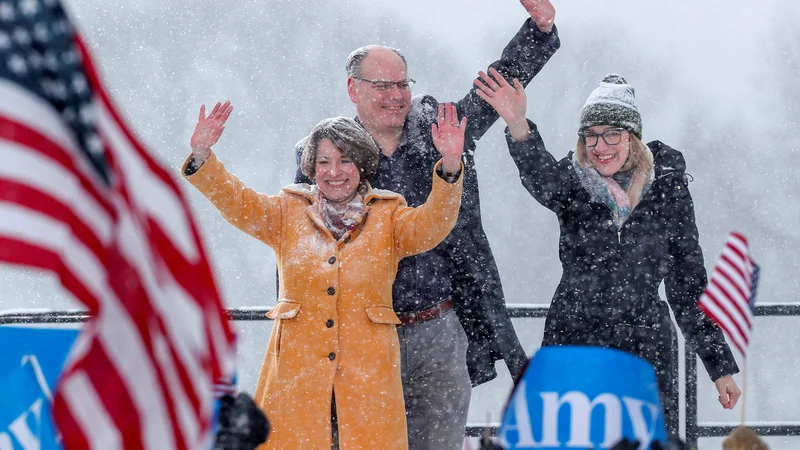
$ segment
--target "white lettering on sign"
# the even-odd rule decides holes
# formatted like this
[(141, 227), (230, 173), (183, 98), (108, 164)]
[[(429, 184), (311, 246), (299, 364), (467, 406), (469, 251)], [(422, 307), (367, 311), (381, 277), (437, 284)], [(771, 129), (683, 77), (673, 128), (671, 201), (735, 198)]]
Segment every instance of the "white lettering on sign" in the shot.
[[(42, 405), (42, 399), (37, 399), (33, 404), (9, 425), (8, 430), (20, 444), (23, 450), (40, 450), (41, 444), (38, 435), (40, 424)], [(15, 450), (8, 432), (0, 432), (0, 450)], [(35, 421), (36, 433), (28, 426), (28, 417), (32, 414)]]
[(13, 447), (10, 436), (6, 433), (4, 432), (0, 432), (0, 450), (14, 450)]
[[(650, 448), (650, 444), (656, 431), (656, 420), (661, 413), (661, 409), (658, 405), (628, 397), (623, 397), (623, 401), (625, 405), (632, 422), (634, 435), (640, 443), (640, 449), (646, 449)], [(650, 426), (647, 425), (648, 422), (643, 412), (643, 408), (649, 412), (650, 420)]]
[(612, 447), (622, 438), (622, 409), (618, 397), (612, 394), (601, 394), (591, 401), (583, 392), (571, 391), (559, 398), (558, 394), (546, 392), (540, 394), (543, 400), (543, 446), (558, 446), (558, 413), (563, 404), (568, 404), (571, 412), (570, 419), (570, 440), (565, 444), (569, 447), (589, 448), (593, 446), (590, 437), (591, 414), (596, 406), (603, 405), (605, 412), (604, 441), (599, 445), (604, 448)]
[[(499, 437), (501, 445), (510, 447), (507, 437), (510, 432), (515, 431), (518, 436), (513, 448), (534, 448), (555, 447), (587, 449), (592, 448), (594, 444), (590, 439), (592, 414), (597, 406), (603, 406), (603, 441), (598, 448), (607, 449), (614, 446), (622, 437), (623, 414), (627, 414), (632, 424), (634, 436), (639, 441), (641, 450), (648, 449), (656, 431), (655, 424), (661, 412), (659, 405), (628, 397), (619, 397), (610, 393), (603, 393), (590, 400), (585, 393), (577, 391), (570, 391), (560, 395), (556, 392), (539, 392), (542, 402), (541, 427), (536, 427), (536, 431), (542, 440), (537, 441), (534, 436), (534, 429), (531, 423), (524, 381), (519, 384), (510, 406), (514, 414), (515, 423), (506, 423)], [(559, 422), (559, 413), (564, 405), (569, 406), (570, 415), (569, 430), (569, 440), (562, 445), (558, 438)]]

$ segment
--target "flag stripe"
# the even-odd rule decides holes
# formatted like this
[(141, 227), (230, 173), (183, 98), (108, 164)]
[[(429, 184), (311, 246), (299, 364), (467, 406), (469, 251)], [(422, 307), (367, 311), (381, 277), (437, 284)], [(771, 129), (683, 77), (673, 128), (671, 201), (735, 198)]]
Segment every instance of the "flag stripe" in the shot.
[(183, 356), (183, 365), (195, 375), (187, 386), (190, 387), (212, 382), (210, 378), (202, 376), (200, 369), (192, 355), (203, 350), (205, 333), (203, 319), (203, 312), (192, 298), (180, 294), (170, 271), (161, 270), (164, 264), (163, 260), (153, 261), (157, 258), (150, 252), (147, 243), (150, 237), (145, 235), (140, 227), (136, 226), (129, 215), (124, 214), (119, 217), (120, 221), (119, 227), (121, 236), (119, 247), (122, 254), (136, 272), (146, 293), (146, 297), (151, 300), (150, 307), (159, 312), (160, 317), (177, 347), (179, 354)]
[(95, 202), (101, 207), (105, 209), (106, 214), (112, 215), (113, 211), (101, 192), (102, 188), (98, 186), (86, 164), (72, 151), (67, 151), (49, 138), (42, 132), (40, 123), (30, 124), (19, 123), (0, 116), (0, 145), (8, 145), (14, 143), (28, 151), (36, 153), (41, 157), (50, 158), (52, 164), (60, 165), (59, 169), (64, 170), (76, 176), (82, 189), (91, 196), (91, 200)]
[(726, 263), (722, 262), (718, 265), (718, 270), (714, 272), (713, 279), (719, 280), (721, 283), (725, 283), (726, 288), (736, 292), (738, 298), (746, 300), (748, 297), (748, 292), (750, 291), (750, 287), (743, 286), (742, 280), (734, 275), (728, 268)]
[(742, 315), (736, 309), (733, 303), (725, 291), (712, 284), (708, 286), (706, 294), (711, 301), (716, 304), (729, 320), (736, 329), (736, 331), (739, 335), (748, 337), (749, 324), (744, 320)]
[(29, 91), (0, 77), (0, 96), (3, 100), (0, 104), (0, 116), (6, 120), (28, 125), (34, 128), (61, 149), (73, 155), (79, 155), (78, 145), (73, 134), (54, 108), (48, 103)]
[(723, 328), (731, 341), (743, 355), (745, 354), (746, 344), (741, 336), (737, 333), (731, 333), (726, 330), (732, 329), (732, 325), (727, 317), (714, 302), (707, 301), (709, 302), (702, 302), (701, 307), (711, 318)]
[(722, 267), (729, 271), (732, 277), (741, 280), (746, 280), (744, 272), (741, 267), (737, 266), (724, 252), (720, 257), (716, 267)]
[[(198, 316), (202, 317), (202, 313), (194, 301), (181, 301), (170, 295), (170, 291), (174, 292), (170, 271), (159, 270), (163, 263), (159, 261), (153, 261), (154, 255), (148, 252), (147, 237), (143, 235), (141, 228), (135, 226), (130, 216), (123, 214), (120, 218), (120, 236), (119, 247), (122, 255), (142, 282), (141, 286), (145, 292), (143, 296), (152, 301), (148, 308), (153, 308), (154, 312), (158, 312), (159, 322), (170, 336), (170, 341), (175, 343), (177, 353), (182, 356), (181, 361), (182, 374), (174, 376), (187, 381), (182, 385), (182, 390), (192, 403), (194, 412), (198, 414), (201, 402), (194, 391), (194, 387), (211, 383), (211, 378), (202, 374), (202, 370), (193, 359), (193, 355), (202, 351), (204, 329), (202, 320), (197, 320)], [(202, 400), (210, 403), (210, 394)], [(184, 371), (191, 372), (191, 379)]]
[(104, 270), (101, 263), (90, 250), (79, 241), (71, 238), (72, 234), (67, 225), (43, 213), (14, 204), (0, 201), (0, 215), (3, 219), (0, 223), (0, 237), (17, 240), (32, 246), (37, 245), (58, 255), (64, 269), (73, 273), (89, 293), (94, 301), (103, 297), (105, 289), (104, 284)]
[(60, 255), (43, 247), (0, 235), (0, 261), (50, 271), (59, 276), (62, 284), (77, 297), (83, 298), (89, 311), (97, 311), (97, 301), (83, 283), (70, 272), (64, 268)]
[[(104, 413), (113, 417), (124, 417), (127, 424), (131, 429), (142, 429), (141, 421), (139, 415), (130, 413), (136, 409), (135, 402), (126, 388), (124, 380), (120, 378), (119, 373), (111, 363), (103, 347), (97, 340), (91, 343), (85, 358), (87, 362), (95, 371), (88, 375), (95, 392), (101, 401)], [(138, 450), (144, 448), (141, 434), (132, 433), (125, 436), (125, 450)], [(117, 436), (104, 436), (105, 439), (112, 438), (117, 438)], [(102, 382), (99, 382), (98, 377), (102, 377)], [(111, 446), (111, 441), (105, 444)]]
[(121, 449), (125, 448), (115, 425), (111, 420), (92, 384), (85, 373), (81, 371), (73, 374), (65, 380), (61, 387), (61, 395), (54, 401), (59, 407), (55, 408), (54, 415), (57, 419), (61, 430), (80, 430), (79, 433), (70, 433), (71, 438), (68, 442), (76, 448), (91, 448), (95, 449), (104, 448), (111, 450)]
[(746, 275), (747, 269), (737, 257), (734, 252), (728, 252), (726, 248), (721, 257), (721, 261), (726, 265), (726, 267), (734, 272), (733, 275), (737, 276), (743, 282), (747, 284), (745, 285), (749, 288), (748, 276)]
[(181, 448), (199, 448), (194, 440), (199, 438), (198, 430), (200, 426), (189, 418), (198, 415), (197, 404), (193, 405), (188, 394), (193, 391), (186, 388), (189, 384), (184, 372), (175, 364), (176, 358), (166, 339), (162, 336), (157, 336), (154, 341), (155, 355), (163, 369), (162, 373), (165, 378), (164, 383), (173, 395), (175, 415), (173, 420), (178, 422), (173, 425), (180, 428), (180, 434), (183, 438), (179, 443)]
[(23, 210), (34, 210), (55, 220), (70, 225), (69, 233), (86, 247), (87, 251), (91, 252), (95, 258), (100, 259), (104, 251), (104, 244), (98, 239), (98, 235), (77, 216), (74, 209), (47, 194), (25, 185), (0, 177), (0, 188), (6, 196), (6, 205), (14, 205)]
[(147, 448), (151, 449), (162, 448), (175, 448), (175, 435), (171, 429), (167, 402), (169, 396), (164, 392), (153, 364), (152, 355), (141, 338), (149, 338), (147, 331), (143, 333), (130, 321), (118, 300), (106, 302), (101, 313), (106, 320), (98, 320), (98, 336), (107, 356), (122, 379), (126, 388), (131, 394), (142, 424), (141, 431), (127, 426), (123, 434), (126, 443), (131, 439), (136, 439), (136, 433), (140, 432)]
[(749, 248), (747, 240), (742, 236), (734, 233), (729, 236), (729, 242), (732, 249), (735, 249), (736, 252), (741, 255), (742, 262), (749, 262)]
[(735, 289), (731, 289), (730, 285), (721, 277), (715, 274), (710, 281), (708, 288), (709, 290), (713, 290), (723, 297), (725, 301), (730, 303), (730, 307), (732, 314), (738, 317), (742, 317), (743, 325), (749, 328), (751, 325), (751, 317), (747, 312), (749, 308), (747, 306), (747, 298)]

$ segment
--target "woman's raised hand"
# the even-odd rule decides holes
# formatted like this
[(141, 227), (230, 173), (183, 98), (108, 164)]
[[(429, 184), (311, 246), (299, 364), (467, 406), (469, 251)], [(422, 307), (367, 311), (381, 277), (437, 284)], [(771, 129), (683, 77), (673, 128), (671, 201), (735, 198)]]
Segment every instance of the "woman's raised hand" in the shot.
[(433, 142), (436, 148), (442, 156), (443, 163), (442, 167), (445, 172), (450, 173), (454, 173), (461, 169), (461, 158), (463, 151), (467, 118), (465, 117), (459, 122), (455, 106), (450, 103), (446, 103), (446, 105), (439, 105), (437, 123), (432, 124), (432, 132)]
[(520, 2), (530, 15), (533, 21), (542, 32), (548, 33), (552, 30), (556, 13), (555, 8), (549, 0), (520, 0)]
[(205, 105), (201, 106), (198, 122), (192, 135), (190, 143), (195, 162), (198, 166), (203, 164), (210, 154), (212, 146), (217, 143), (224, 129), (224, 125), (231, 113), (233, 108), (229, 100), (224, 103), (217, 102), (213, 109), (206, 118), (205, 113)]
[(505, 121), (513, 138), (517, 141), (527, 140), (529, 132), (529, 126), (526, 118), (527, 98), (524, 88), (517, 78), (513, 79), (513, 84), (509, 84), (496, 69), (490, 66), (489, 71), (491, 77), (481, 70), (478, 77), (474, 81), (479, 96), (493, 107)]

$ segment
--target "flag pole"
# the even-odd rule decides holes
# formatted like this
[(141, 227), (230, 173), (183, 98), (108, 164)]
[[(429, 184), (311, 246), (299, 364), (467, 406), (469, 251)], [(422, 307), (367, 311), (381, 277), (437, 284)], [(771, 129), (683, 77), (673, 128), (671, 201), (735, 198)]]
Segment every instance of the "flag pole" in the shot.
[(745, 356), (743, 359), (742, 384), (741, 390), (742, 394), (741, 399), (741, 425), (744, 426), (746, 425), (746, 418), (747, 382), (748, 364), (747, 359)]

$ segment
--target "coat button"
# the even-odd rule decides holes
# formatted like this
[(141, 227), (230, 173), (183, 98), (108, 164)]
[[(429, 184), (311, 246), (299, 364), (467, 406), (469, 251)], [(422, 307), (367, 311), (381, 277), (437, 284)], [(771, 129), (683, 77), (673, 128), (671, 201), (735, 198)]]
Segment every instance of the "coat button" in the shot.
[(329, 264), (334, 264), (336, 262), (336, 258), (335, 256), (331, 256), (328, 261)]
[(326, 321), (326, 325), (328, 328), (332, 328), (334, 325), (334, 320), (330, 319)]
[(333, 361), (336, 357), (336, 354), (334, 352), (330, 352), (328, 356), (329, 360)]
[(348, 235), (348, 236), (345, 237), (343, 241), (346, 244), (350, 242), (351, 238), (352, 237)]
[(327, 290), (327, 294), (332, 296), (333, 295), (334, 295), (336, 291), (334, 287), (329, 287)]

